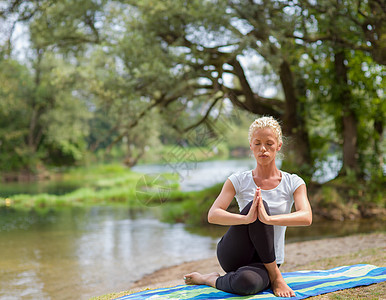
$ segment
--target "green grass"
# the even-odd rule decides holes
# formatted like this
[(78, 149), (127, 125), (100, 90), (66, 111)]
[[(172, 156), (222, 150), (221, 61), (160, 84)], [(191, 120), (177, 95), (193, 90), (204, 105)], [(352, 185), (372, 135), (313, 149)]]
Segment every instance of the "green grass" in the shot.
[(183, 192), (179, 191), (172, 191), (166, 203), (161, 206), (161, 215), (159, 216), (162, 221), (171, 223), (180, 222), (190, 225), (198, 225), (207, 224), (207, 214), (212, 204), (219, 194), (224, 183), (220, 183), (200, 191)]
[(45, 209), (49, 207), (57, 207), (91, 205), (100, 205), (123, 204), (133, 207), (139, 206), (146, 207), (158, 207), (159, 218), (163, 221), (170, 222), (183, 222), (189, 224), (205, 224), (207, 212), (222, 188), (222, 183), (201, 191), (183, 192), (179, 190), (178, 174), (163, 174), (152, 176), (136, 173), (123, 166), (115, 164), (99, 165), (69, 169), (60, 174), (60, 181), (81, 183), (82, 187), (63, 195), (55, 195), (43, 193), (34, 195), (20, 194), (12, 196), (7, 199), (0, 197), (0, 207), (7, 207), (15, 209)]
[[(134, 172), (129, 169), (119, 165), (96, 165), (96, 166), (71, 169), (59, 175), (63, 182), (81, 182), (82, 187), (66, 194), (62, 195), (55, 195), (43, 193), (34, 195), (22, 194), (12, 196), (6, 199), (0, 197), (0, 207), (7, 207), (15, 209), (32, 209), (30, 208), (43, 209), (49, 207), (78, 206), (87, 205), (99, 205), (122, 204), (133, 206), (140, 206), (147, 205), (148, 199), (159, 190), (155, 188), (161, 184), (168, 189), (178, 189), (177, 176), (172, 174), (162, 174), (159, 179), (142, 174)], [(146, 193), (140, 193), (145, 189)]]

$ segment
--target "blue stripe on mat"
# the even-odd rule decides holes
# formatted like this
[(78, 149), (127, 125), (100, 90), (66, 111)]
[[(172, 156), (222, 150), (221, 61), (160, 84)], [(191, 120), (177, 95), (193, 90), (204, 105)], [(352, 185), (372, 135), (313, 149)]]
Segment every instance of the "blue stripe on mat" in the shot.
[[(302, 299), (339, 290), (386, 281), (386, 268), (363, 264), (339, 267), (328, 270), (300, 271), (284, 273), (282, 274), (288, 284), (296, 293), (296, 297), (289, 298), (292, 299)], [(123, 300), (127, 300), (134, 299), (138, 300), (151, 299), (176, 299), (180, 300), (185, 299), (193, 300), (212, 299), (229, 299), (233, 300), (240, 299), (289, 299), (274, 296), (272, 290), (268, 289), (255, 295), (249, 296), (240, 296), (224, 292), (211, 287), (200, 285), (180, 285), (172, 287), (148, 290), (121, 297), (116, 299)]]

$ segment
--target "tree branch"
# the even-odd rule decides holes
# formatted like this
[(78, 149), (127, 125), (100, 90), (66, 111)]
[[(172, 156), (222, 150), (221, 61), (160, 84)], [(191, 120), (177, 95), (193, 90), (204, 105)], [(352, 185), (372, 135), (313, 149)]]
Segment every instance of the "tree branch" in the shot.
[(139, 122), (139, 120), (143, 118), (147, 113), (151, 111), (151, 109), (155, 107), (160, 104), (163, 100), (163, 97), (160, 97), (160, 98), (150, 105), (139, 114), (131, 124), (127, 127), (126, 126), (126, 130), (113, 140), (106, 149), (106, 153), (109, 153), (114, 145), (121, 141), (123, 137), (127, 135), (130, 129), (134, 128)]
[(254, 94), (250, 86), (243, 69), (239, 61), (236, 58), (229, 62), (233, 67), (236, 75), (239, 80), (242, 89), (246, 99), (245, 104), (247, 106), (252, 106), (254, 101)]
[(242, 93), (237, 94), (234, 90), (230, 88), (224, 87), (225, 91), (224, 98), (228, 98), (235, 106), (247, 111), (257, 114), (262, 115), (270, 115), (274, 117), (279, 119), (283, 116), (284, 112), (284, 102), (276, 99), (270, 99), (266, 98), (256, 95), (254, 97), (254, 104), (251, 106), (247, 106), (244, 101), (240, 100), (238, 96), (243, 95)]
[(359, 46), (348, 41), (340, 37), (334, 36), (318, 36), (313, 38), (307, 37), (302, 37), (291, 34), (287, 34), (286, 37), (303, 40), (304, 41), (308, 43), (314, 43), (318, 41), (333, 41), (350, 48), (354, 50), (366, 51), (370, 51), (374, 48), (370, 46), (361, 45)]
[(181, 131), (179, 130), (180, 133), (189, 131), (190, 130), (197, 127), (203, 123), (208, 118), (211, 111), (218, 101), (224, 97), (222, 95), (218, 97), (217, 96), (208, 109), (205, 115), (197, 122), (185, 128)]

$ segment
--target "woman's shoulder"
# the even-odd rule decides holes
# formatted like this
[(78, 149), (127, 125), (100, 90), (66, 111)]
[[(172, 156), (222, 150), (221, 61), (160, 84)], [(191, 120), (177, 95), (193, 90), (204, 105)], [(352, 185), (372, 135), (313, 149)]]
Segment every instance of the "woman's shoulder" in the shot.
[(241, 193), (247, 188), (250, 186), (253, 179), (251, 175), (252, 174), (252, 170), (245, 170), (247, 171), (242, 171), (236, 172), (229, 176), (228, 178), (232, 183), (235, 189), (236, 193), (237, 194)]
[(230, 175), (228, 178), (233, 184), (236, 188), (236, 186), (240, 187), (245, 185), (246, 183), (250, 181), (252, 170), (245, 170), (247, 171), (242, 171), (236, 172)]
[(282, 176), (288, 179), (294, 179), (301, 178), (300, 176), (294, 173), (291, 173), (284, 171), (281, 170)]
[(293, 173), (294, 174), (283, 171), (281, 171), (282, 175), (282, 180), (284, 180), (284, 182), (288, 184), (292, 187), (296, 189), (298, 187), (302, 184), (305, 184), (304, 180), (298, 175)]
[(242, 171), (236, 172), (230, 175), (229, 177), (238, 178), (236, 179), (242, 180), (251, 176), (251, 174), (252, 170), (244, 170), (246, 171)]

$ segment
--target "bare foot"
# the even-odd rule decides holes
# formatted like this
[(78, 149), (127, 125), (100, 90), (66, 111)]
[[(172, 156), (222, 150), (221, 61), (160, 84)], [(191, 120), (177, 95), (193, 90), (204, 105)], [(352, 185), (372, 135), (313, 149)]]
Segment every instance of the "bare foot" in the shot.
[(282, 277), (281, 278), (277, 278), (274, 282), (271, 282), (271, 286), (273, 291), (276, 296), (283, 297), (293, 297), (295, 296), (295, 292), (289, 287)]
[(196, 272), (192, 272), (194, 273), (186, 274), (184, 277), (185, 283), (188, 285), (206, 285), (214, 287), (217, 279), (220, 275), (219, 273), (215, 272), (207, 274), (203, 274)]
[(281, 297), (292, 297), (296, 296), (294, 291), (290, 288), (284, 280), (280, 271), (275, 261), (271, 263), (265, 263), (264, 265), (266, 268), (268, 272), (271, 284), (272, 289), (275, 295)]

